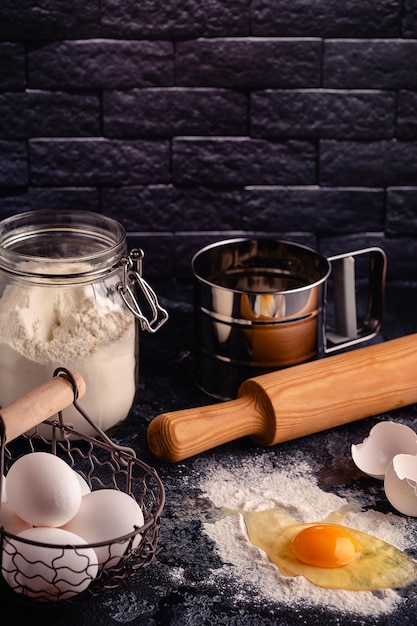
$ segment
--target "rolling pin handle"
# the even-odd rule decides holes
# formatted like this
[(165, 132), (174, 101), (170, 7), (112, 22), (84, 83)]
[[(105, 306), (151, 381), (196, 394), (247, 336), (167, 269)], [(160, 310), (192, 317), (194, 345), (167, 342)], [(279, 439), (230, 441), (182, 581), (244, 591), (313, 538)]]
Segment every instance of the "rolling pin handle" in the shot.
[(148, 446), (154, 455), (166, 461), (177, 462), (212, 448), (229, 442), (237, 438), (265, 432), (265, 418), (262, 412), (256, 405), (251, 397), (247, 396), (233, 400), (206, 406), (188, 409), (162, 414), (153, 419), (149, 425), (147, 433)]

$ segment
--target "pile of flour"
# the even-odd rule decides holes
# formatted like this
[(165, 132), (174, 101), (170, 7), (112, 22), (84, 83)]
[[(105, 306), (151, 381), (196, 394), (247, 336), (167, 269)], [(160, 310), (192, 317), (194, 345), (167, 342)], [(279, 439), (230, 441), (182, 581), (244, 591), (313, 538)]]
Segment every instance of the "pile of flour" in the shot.
[[(343, 590), (330, 590), (315, 586), (302, 577), (284, 577), (263, 551), (253, 546), (248, 537), (242, 515), (221, 515), (221, 507), (257, 511), (284, 505), (292, 519), (299, 523), (322, 521), (330, 512), (355, 501), (351, 493), (347, 499), (321, 490), (315, 481), (312, 469), (301, 456), (281, 457), (279, 468), (267, 453), (239, 467), (233, 468), (220, 467), (214, 463), (205, 463), (201, 473), (203, 477), (200, 486), (203, 493), (220, 512), (210, 521), (204, 522), (203, 527), (206, 534), (215, 542), (223, 567), (212, 571), (210, 582), (216, 587), (220, 585), (232, 587), (228, 582), (232, 580), (242, 590), (236, 600), (240, 603), (245, 601), (245, 589), (255, 589), (258, 599), (281, 605), (291, 606), (295, 611), (314, 606), (321, 606), (331, 610), (363, 616), (374, 616), (391, 613), (405, 600), (394, 590), (384, 590), (376, 592), (351, 592)], [(348, 514), (345, 524), (375, 536), (403, 550), (412, 545), (413, 538), (409, 536), (409, 523), (405, 518), (383, 514), (373, 510), (357, 510)]]
[[(70, 287), (14, 283), (6, 287), (0, 299), (0, 405), (5, 406), (35, 387), (50, 379), (58, 366), (76, 370), (82, 375), (86, 383), (86, 395), (78, 402), (88, 416), (105, 431), (124, 419), (132, 404), (136, 388), (135, 371), (137, 350), (134, 318), (122, 302), (116, 290), (103, 283), (83, 284)], [(85, 434), (94, 434), (82, 416), (72, 406), (64, 411), (64, 420)]]

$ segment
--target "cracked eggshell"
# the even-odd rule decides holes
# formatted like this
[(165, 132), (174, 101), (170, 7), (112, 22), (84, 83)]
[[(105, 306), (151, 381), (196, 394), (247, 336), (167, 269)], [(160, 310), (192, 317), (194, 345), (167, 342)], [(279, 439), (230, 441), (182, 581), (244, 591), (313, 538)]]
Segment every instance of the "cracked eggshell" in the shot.
[(417, 515), (417, 496), (416, 492), (417, 478), (417, 456), (408, 454), (399, 454), (394, 457), (390, 463), (387, 469), (384, 480), (384, 487), (386, 496), (391, 505), (398, 511), (406, 515), (416, 517)]
[(371, 430), (368, 437), (364, 439), (362, 443), (351, 446), (351, 455), (356, 466), (363, 472), (372, 477), (383, 480), (388, 467), (393, 458), (398, 454), (417, 455), (417, 435), (412, 429), (405, 425), (390, 421), (383, 421), (375, 425)]

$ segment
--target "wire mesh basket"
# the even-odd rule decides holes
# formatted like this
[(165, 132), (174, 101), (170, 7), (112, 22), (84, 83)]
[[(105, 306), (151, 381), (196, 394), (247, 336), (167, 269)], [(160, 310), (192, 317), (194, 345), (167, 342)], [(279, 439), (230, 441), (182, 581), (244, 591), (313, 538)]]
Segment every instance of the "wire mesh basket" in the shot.
[[(138, 504), (143, 514), (144, 524), (132, 527), (130, 533), (95, 543), (65, 544), (27, 539), (7, 531), (0, 521), (1, 559), (0, 587), (3, 592), (30, 603), (73, 602), (85, 597), (98, 595), (108, 589), (116, 588), (140, 569), (150, 565), (156, 554), (165, 495), (164, 488), (155, 470), (137, 458), (132, 448), (117, 445), (83, 412), (77, 401), (77, 387), (71, 372), (60, 367), (53, 376), (63, 376), (70, 381), (74, 393), (73, 404), (98, 434), (94, 437), (84, 435), (63, 422), (62, 412), (58, 411), (58, 419), (47, 419), (42, 422), (42, 436), (37, 425), (12, 441), (7, 440), (4, 419), (0, 416), (1, 450), (0, 495), (3, 491), (3, 481), (7, 484), (7, 472), (21, 456), (34, 452), (47, 452), (64, 460), (87, 483), (89, 490), (108, 489), (120, 491), (132, 497)], [(96, 557), (98, 550), (102, 556), (97, 564)], [(45, 428), (50, 429), (50, 433), (45, 437)], [(0, 510), (7, 505), (3, 501)]]

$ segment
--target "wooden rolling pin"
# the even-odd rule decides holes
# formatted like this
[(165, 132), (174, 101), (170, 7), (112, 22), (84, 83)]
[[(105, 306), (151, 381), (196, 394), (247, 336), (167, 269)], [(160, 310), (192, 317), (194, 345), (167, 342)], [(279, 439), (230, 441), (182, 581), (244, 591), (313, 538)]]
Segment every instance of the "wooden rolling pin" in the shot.
[[(74, 399), (74, 392), (71, 380), (63, 374), (54, 377), (43, 384), (30, 391), (20, 398), (0, 409), (0, 415), (2, 416), (5, 429), (5, 441), (10, 441), (33, 428), (45, 420), (53, 416), (71, 404)], [(76, 385), (79, 399), (85, 394), (86, 388), (85, 381), (78, 372), (70, 371)]]
[(156, 456), (167, 461), (176, 462), (235, 439), (249, 435), (260, 446), (270, 446), (331, 428), (417, 402), (417, 333), (385, 342), (302, 364), (249, 379), (240, 386), (237, 399), (203, 407), (187, 409), (159, 415), (150, 422), (147, 435), (149, 447)]

